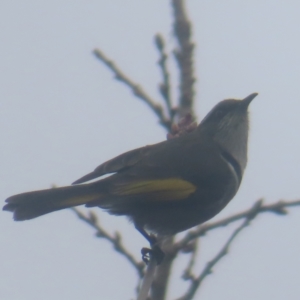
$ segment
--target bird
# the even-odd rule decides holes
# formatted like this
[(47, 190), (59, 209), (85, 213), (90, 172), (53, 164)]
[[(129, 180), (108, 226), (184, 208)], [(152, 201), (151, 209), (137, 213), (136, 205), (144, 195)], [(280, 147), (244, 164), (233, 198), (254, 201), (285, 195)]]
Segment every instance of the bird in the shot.
[[(247, 147), (249, 122), (248, 107), (251, 102), (258, 94), (253, 93), (241, 100), (229, 99), (219, 102), (206, 116), (194, 130), (156, 144), (146, 146), (129, 151), (103, 163), (90, 173), (73, 182), (70, 186), (27, 192), (11, 196), (7, 199), (3, 210), (13, 212), (13, 217), (15, 221), (29, 220), (59, 210), (81, 205), (88, 207), (98, 207), (113, 215), (126, 216), (132, 221), (135, 227), (153, 246), (156, 242), (156, 237), (173, 235), (208, 221), (220, 212), (236, 194), (239, 188), (247, 162)], [(96, 181), (92, 181), (108, 174), (109, 176)]]

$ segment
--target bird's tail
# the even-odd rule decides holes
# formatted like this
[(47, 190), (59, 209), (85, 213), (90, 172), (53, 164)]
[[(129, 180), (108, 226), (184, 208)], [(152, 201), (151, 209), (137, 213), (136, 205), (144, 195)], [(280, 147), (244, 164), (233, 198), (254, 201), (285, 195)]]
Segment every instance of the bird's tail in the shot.
[(6, 201), (7, 203), (3, 208), (3, 210), (14, 212), (14, 220), (18, 221), (27, 220), (55, 211), (71, 207), (89, 203), (91, 201), (100, 199), (104, 195), (99, 190), (99, 186), (96, 190), (94, 184), (85, 184), (87, 185), (82, 185), (49, 189), (30, 192), (20, 194), (9, 197)]

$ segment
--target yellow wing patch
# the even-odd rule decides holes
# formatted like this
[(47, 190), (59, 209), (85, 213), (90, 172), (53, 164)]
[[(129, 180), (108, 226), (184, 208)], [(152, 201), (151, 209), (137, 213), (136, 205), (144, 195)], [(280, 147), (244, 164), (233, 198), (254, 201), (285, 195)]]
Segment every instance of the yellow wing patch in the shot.
[(195, 192), (196, 186), (189, 182), (181, 179), (175, 178), (168, 178), (170, 179), (150, 180), (140, 181), (128, 184), (128, 185), (121, 186), (114, 190), (114, 194), (121, 196), (140, 195), (142, 196), (143, 194), (148, 196), (153, 195), (154, 199), (163, 200), (179, 200), (187, 198), (191, 194)]

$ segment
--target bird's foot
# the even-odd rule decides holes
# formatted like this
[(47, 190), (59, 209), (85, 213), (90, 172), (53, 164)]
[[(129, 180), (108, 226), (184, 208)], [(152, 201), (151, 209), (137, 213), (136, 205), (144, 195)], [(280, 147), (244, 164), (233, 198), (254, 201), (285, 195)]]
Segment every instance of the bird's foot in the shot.
[(147, 265), (152, 257), (156, 260), (158, 266), (162, 262), (165, 255), (164, 253), (157, 244), (153, 244), (152, 246), (151, 244), (151, 249), (149, 248), (143, 248), (141, 249), (142, 259)]

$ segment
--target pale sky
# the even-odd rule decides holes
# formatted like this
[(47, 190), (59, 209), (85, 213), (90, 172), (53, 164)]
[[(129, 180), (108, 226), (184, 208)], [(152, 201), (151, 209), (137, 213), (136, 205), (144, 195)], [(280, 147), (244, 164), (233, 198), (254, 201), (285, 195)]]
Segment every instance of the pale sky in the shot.
[[(2, 0), (0, 6), (0, 87), (0, 133), (2, 144), (0, 148), (1, 166), (0, 173), (2, 202), (13, 194), (49, 187), (67, 185), (92, 170), (102, 162), (130, 149), (164, 140), (165, 132), (158, 124), (155, 115), (123, 85), (113, 79), (111, 72), (92, 56), (92, 50), (97, 46), (116, 62), (128, 76), (139, 83), (154, 97), (159, 98), (157, 86), (161, 76), (156, 65), (158, 56), (153, 44), (153, 36), (159, 32), (165, 35), (171, 51), (174, 44), (171, 32), (171, 9), (168, 1), (155, 0), (65, 1)], [(299, 169), (300, 161), (299, 117), (300, 105), (300, 1), (243, 0), (211, 1), (188, 0), (188, 10), (194, 26), (197, 104), (196, 112), (200, 119), (218, 102), (226, 98), (242, 98), (253, 92), (260, 92), (251, 105), (251, 128), (248, 166), (239, 193), (215, 220), (250, 207), (254, 201), (262, 197), (268, 202), (300, 199)], [(1, 211), (0, 224), (0, 300), (100, 299), (134, 299), (137, 279), (134, 269), (105, 241), (94, 238), (94, 230), (78, 220), (69, 209), (26, 222), (13, 222), (11, 213)], [(300, 207), (292, 209), (289, 216), (281, 217), (269, 214), (260, 216), (237, 239), (226, 256), (206, 281), (195, 299), (207, 300), (228, 299), (249, 299), (299, 300), (300, 256)], [(147, 243), (125, 218), (109, 216), (98, 209), (102, 224), (110, 231), (120, 230), (124, 236), (124, 242), (136, 257)], [(197, 271), (218, 251), (235, 227), (231, 226), (208, 234), (200, 246), (201, 261)], [(183, 254), (173, 271), (169, 300), (178, 297), (185, 291), (186, 285), (179, 277), (187, 258)], [(173, 72), (175, 97), (177, 79)]]

